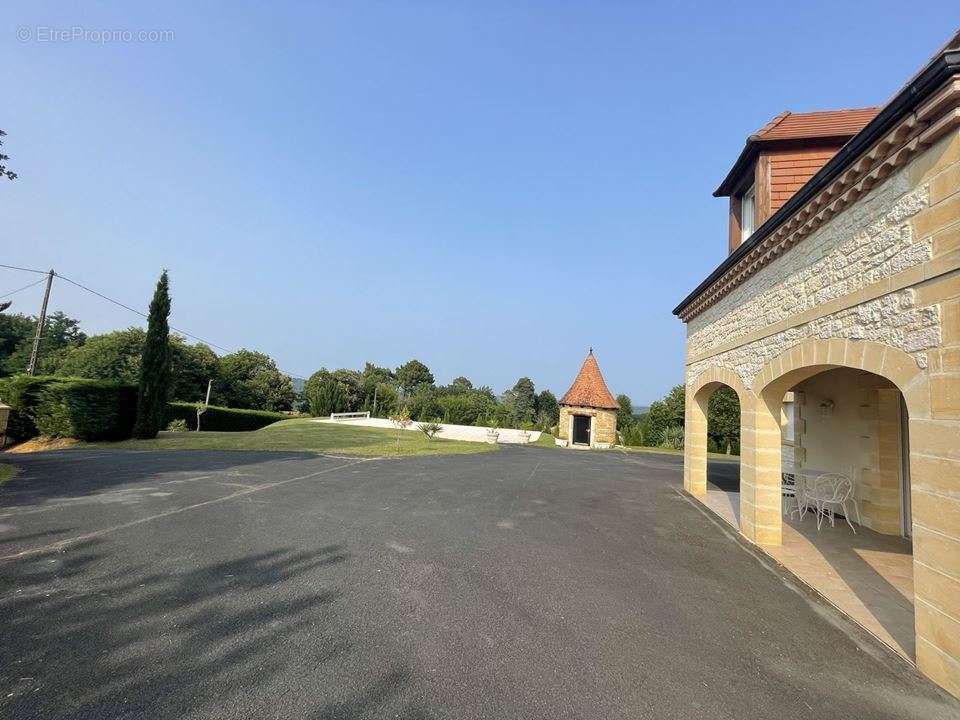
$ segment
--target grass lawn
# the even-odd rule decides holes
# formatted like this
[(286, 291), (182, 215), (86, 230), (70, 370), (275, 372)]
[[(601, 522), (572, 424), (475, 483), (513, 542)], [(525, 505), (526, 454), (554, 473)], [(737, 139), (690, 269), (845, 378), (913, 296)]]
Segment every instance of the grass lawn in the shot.
[[(294, 451), (370, 456), (394, 456), (398, 454), (396, 430), (370, 427), (342, 426), (315, 422), (309, 419), (292, 419), (278, 422), (256, 431), (242, 432), (162, 432), (154, 440), (128, 440), (117, 442), (88, 443), (89, 446), (152, 450), (227, 450)], [(399, 454), (404, 456), (481, 453), (496, 450), (496, 445), (437, 439), (430, 440), (421, 432), (402, 430), (400, 434)]]
[(555, 438), (552, 434), (546, 433), (541, 433), (540, 437), (533, 444), (539, 446), (556, 448)]
[(0, 464), (0, 485), (10, 480), (15, 477), (19, 470), (16, 466), (7, 464)]

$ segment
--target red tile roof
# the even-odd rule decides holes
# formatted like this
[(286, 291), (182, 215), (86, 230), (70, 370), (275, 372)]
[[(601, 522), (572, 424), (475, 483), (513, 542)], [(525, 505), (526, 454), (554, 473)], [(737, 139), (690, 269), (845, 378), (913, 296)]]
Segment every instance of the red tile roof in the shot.
[(731, 196), (742, 182), (745, 173), (751, 171), (760, 149), (768, 144), (795, 144), (789, 141), (805, 141), (810, 145), (820, 138), (838, 148), (855, 135), (877, 115), (879, 107), (794, 113), (788, 110), (782, 112), (753, 134), (749, 136), (740, 155), (726, 177), (714, 193), (715, 197)]
[(853, 136), (880, 112), (878, 107), (797, 113), (783, 111), (748, 139), (754, 141), (764, 141)]
[(562, 397), (559, 404), (564, 405), (616, 410), (620, 407), (607, 386), (591, 349), (570, 389)]

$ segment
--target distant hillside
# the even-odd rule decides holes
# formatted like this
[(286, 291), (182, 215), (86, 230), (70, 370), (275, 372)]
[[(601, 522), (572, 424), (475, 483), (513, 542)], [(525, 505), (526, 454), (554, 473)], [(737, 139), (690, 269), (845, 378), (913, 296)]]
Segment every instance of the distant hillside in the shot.
[(299, 393), (302, 392), (305, 385), (306, 379), (292, 376), (289, 376), (293, 386), (295, 392)]

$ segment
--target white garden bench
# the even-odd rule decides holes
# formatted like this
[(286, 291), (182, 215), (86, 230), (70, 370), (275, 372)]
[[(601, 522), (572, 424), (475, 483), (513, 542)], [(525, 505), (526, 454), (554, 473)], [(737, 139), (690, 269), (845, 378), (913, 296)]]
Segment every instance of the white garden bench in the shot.
[(333, 413), (329, 416), (331, 420), (367, 419), (370, 418), (370, 412), (345, 412), (343, 413)]

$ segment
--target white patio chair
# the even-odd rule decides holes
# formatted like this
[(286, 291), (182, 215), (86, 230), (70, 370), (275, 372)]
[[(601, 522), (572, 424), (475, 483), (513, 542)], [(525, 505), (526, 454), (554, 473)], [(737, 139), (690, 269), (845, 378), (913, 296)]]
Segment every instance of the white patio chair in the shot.
[(808, 484), (804, 491), (804, 506), (812, 505), (817, 516), (817, 530), (821, 529), (823, 518), (828, 517), (833, 528), (837, 507), (841, 509), (845, 519), (852, 531), (857, 533), (850, 519), (850, 508), (856, 509), (858, 525), (861, 521), (858, 505), (853, 498), (853, 483), (847, 476), (836, 473), (824, 473)]
[(800, 476), (792, 469), (781, 472), (781, 492), (784, 514), (791, 517), (800, 510), (798, 493), (800, 488)]

